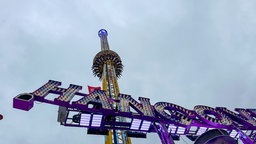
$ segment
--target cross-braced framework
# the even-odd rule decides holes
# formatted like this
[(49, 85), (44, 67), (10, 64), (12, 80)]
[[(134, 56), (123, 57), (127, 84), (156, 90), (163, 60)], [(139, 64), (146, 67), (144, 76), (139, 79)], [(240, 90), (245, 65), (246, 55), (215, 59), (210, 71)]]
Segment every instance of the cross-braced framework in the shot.
[[(174, 141), (179, 139), (183, 134), (196, 144), (225, 143), (232, 144), (236, 144), (239, 138), (245, 144), (254, 144), (256, 141), (256, 109), (250, 109), (236, 108), (237, 113), (231, 111), (224, 107), (218, 107), (214, 108), (201, 105), (194, 106), (194, 110), (189, 110), (173, 103), (163, 102), (158, 102), (151, 106), (149, 98), (139, 97), (139, 102), (135, 100), (129, 95), (120, 93), (117, 80), (121, 75), (123, 68), (121, 58), (113, 51), (109, 50), (109, 45), (107, 40), (108, 32), (103, 29), (98, 32), (101, 42), (101, 51), (94, 57), (92, 69), (95, 76), (102, 80), (102, 86), (103, 90), (96, 88), (87, 94), (80, 92), (82, 86), (72, 84), (67, 88), (61, 88), (61, 82), (50, 80), (45, 84), (33, 92), (20, 94), (13, 99), (13, 107), (19, 109), (29, 111), (34, 105), (34, 101), (42, 102), (59, 106), (58, 117), (58, 121), (63, 126), (87, 128), (87, 134), (105, 135), (105, 144), (131, 144), (130, 137), (145, 138), (147, 133), (157, 133), (163, 144), (174, 144)], [(53, 100), (48, 99), (48, 94), (53, 94), (57, 97)], [(74, 96), (81, 96), (79, 100), (73, 100)]]

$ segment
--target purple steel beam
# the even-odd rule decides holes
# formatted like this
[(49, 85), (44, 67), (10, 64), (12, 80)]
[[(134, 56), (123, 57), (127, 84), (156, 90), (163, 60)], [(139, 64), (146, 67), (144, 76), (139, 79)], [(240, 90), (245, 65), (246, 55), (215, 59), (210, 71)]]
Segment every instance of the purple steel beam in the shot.
[(158, 134), (161, 140), (162, 144), (175, 144), (172, 138), (169, 134), (166, 128), (163, 123), (153, 123), (154, 126), (156, 131), (157, 131)]
[(245, 144), (255, 144), (252, 139), (243, 132), (235, 125), (233, 123), (233, 128), (238, 132), (240, 136), (240, 140)]
[[(165, 126), (164, 127), (164, 123), (158, 124), (160, 123), (153, 123), (154, 129), (155, 130), (144, 131), (147, 132), (154, 132), (158, 133), (159, 137), (160, 137), (163, 144), (172, 144), (173, 141), (168, 132)], [(129, 127), (131, 124), (127, 122), (118, 122), (118, 123), (111, 121), (112, 122), (107, 122), (103, 123), (106, 125), (103, 125), (99, 128), (108, 129), (125, 130), (131, 130)], [(233, 126), (236, 131), (238, 131), (240, 138), (243, 142), (243, 143), (248, 144), (254, 144), (253, 140), (238, 128), (238, 126)], [(64, 126), (77, 127), (85, 127), (92, 128), (96, 128), (98, 127), (86, 126), (81, 126), (78, 124), (69, 124), (65, 123)], [(132, 130), (134, 131), (142, 131), (140, 130)], [(73, 110), (71, 111), (75, 111), (77, 110)], [(185, 133), (184, 133), (185, 135), (187, 134)], [(72, 118), (67, 118), (70, 119)]]

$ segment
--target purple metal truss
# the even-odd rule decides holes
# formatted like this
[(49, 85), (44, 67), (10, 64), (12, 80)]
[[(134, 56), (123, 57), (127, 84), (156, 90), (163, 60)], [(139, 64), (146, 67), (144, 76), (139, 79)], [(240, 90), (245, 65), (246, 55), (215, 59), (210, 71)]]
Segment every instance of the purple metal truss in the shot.
[(164, 123), (158, 122), (160, 123), (153, 123), (154, 126), (156, 131), (158, 134), (162, 143), (163, 144), (175, 144), (172, 138), (171, 136), (170, 138), (170, 135), (167, 130)]
[[(105, 92), (101, 90), (97, 90), (89, 94), (78, 92), (83, 88), (80, 86), (72, 84), (67, 88), (60, 88), (61, 82), (51, 80), (32, 93), (24, 93), (17, 96), (13, 99), (13, 107), (19, 109), (29, 111), (33, 106), (34, 100), (59, 106), (59, 110), (58, 121), (61, 125), (73, 127), (81, 127), (98, 129), (103, 130), (123, 130), (146, 133), (151, 132), (157, 133), (161, 139), (163, 144), (174, 144), (174, 143), (171, 137), (172, 134), (180, 136), (181, 135), (198, 136), (212, 129), (224, 129), (232, 137), (236, 139), (240, 138), (244, 143), (252, 144), (256, 141), (255, 137), (256, 133), (256, 109), (235, 109), (238, 113), (234, 112), (222, 107), (213, 108), (206, 106), (199, 105), (194, 107), (194, 110), (189, 110), (178, 105), (165, 102), (159, 102), (152, 106), (149, 99), (140, 97), (139, 99), (140, 103), (135, 100), (129, 95), (123, 94), (119, 94), (119, 100), (112, 99), (107, 97)], [(56, 94), (56, 98), (53, 100), (46, 99), (48, 94)], [(119, 110), (113, 109), (111, 103), (115, 102), (119, 104)], [(118, 122), (114, 119), (117, 117), (122, 117), (126, 119), (126, 122)], [(82, 98), (76, 101), (72, 101), (74, 96), (79, 96)], [(130, 108), (133, 108), (135, 112), (131, 112)]]

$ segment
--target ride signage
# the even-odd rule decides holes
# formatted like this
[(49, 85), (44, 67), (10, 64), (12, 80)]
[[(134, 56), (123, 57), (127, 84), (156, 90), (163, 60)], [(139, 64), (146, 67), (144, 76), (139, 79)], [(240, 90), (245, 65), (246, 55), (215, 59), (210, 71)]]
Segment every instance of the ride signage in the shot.
[[(29, 111), (33, 106), (34, 101), (38, 101), (56, 105), (66, 109), (63, 113), (65, 118), (61, 121), (63, 125), (67, 126), (90, 127), (108, 129), (117, 129), (138, 131), (147, 132), (156, 132), (151, 126), (152, 123), (163, 123), (166, 127), (167, 131), (174, 134), (185, 135), (189, 134), (194, 135), (199, 135), (206, 131), (215, 128), (228, 130), (231, 136), (237, 138), (243, 136), (243, 135), (255, 140), (256, 124), (256, 109), (236, 108), (232, 111), (224, 107), (218, 107), (214, 108), (202, 105), (196, 105), (192, 111), (176, 104), (165, 102), (158, 102), (153, 105), (151, 105), (149, 98), (140, 97), (138, 102), (129, 95), (123, 94), (119, 94), (117, 99), (109, 98), (104, 90), (95, 90), (88, 94), (78, 92), (83, 88), (80, 86), (71, 84), (68, 88), (60, 88), (61, 82), (50, 80), (48, 82), (32, 93), (24, 93), (17, 96), (13, 99), (13, 107), (19, 109)], [(117, 123), (112, 119), (118, 116), (129, 119), (130, 119), (130, 122), (122, 123)], [(56, 98), (52, 100), (47, 99), (47, 95), (50, 94), (56, 94)], [(68, 114), (71, 111), (75, 111), (79, 113), (68, 118)], [(67, 123), (67, 119), (69, 119), (78, 124), (72, 125)], [(80, 96), (80, 100), (72, 101), (74, 96)], [(99, 122), (95, 121), (97, 116)]]

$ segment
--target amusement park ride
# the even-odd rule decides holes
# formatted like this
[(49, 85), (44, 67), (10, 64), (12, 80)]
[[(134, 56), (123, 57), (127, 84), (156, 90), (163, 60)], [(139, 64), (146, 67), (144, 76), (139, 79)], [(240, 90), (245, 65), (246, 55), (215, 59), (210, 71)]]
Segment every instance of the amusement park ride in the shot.
[[(22, 110), (29, 111), (33, 106), (35, 101), (51, 104), (59, 106), (58, 117), (58, 121), (62, 126), (77, 127), (82, 127), (87, 128), (87, 134), (105, 135), (105, 144), (131, 144), (131, 137), (142, 138), (146, 138), (147, 133), (157, 133), (163, 144), (172, 144), (180, 139), (180, 136), (184, 135), (196, 144), (237, 144), (239, 139), (245, 144), (254, 144), (256, 141), (256, 109), (252, 109), (236, 108), (234, 112), (224, 107), (218, 107), (214, 108), (206, 106), (200, 105), (195, 106), (193, 111), (175, 104), (161, 101), (151, 106), (149, 98), (140, 97), (139, 102), (135, 100), (129, 95), (120, 93), (117, 80), (121, 75), (123, 68), (122, 62), (117, 53), (109, 49), (107, 38), (108, 34), (106, 30), (102, 29), (98, 33), (101, 43), (101, 51), (94, 57), (92, 68), (94, 75), (98, 77), (102, 82), (102, 91), (100, 87), (89, 87), (89, 95), (78, 91), (82, 90), (82, 86), (72, 84), (67, 88), (59, 87), (61, 82), (50, 80), (45, 84), (33, 92), (20, 94), (13, 98), (13, 107)], [(56, 98), (53, 100), (47, 99), (47, 94), (55, 94)], [(81, 99), (74, 101), (72, 100), (74, 96), (80, 96)]]

